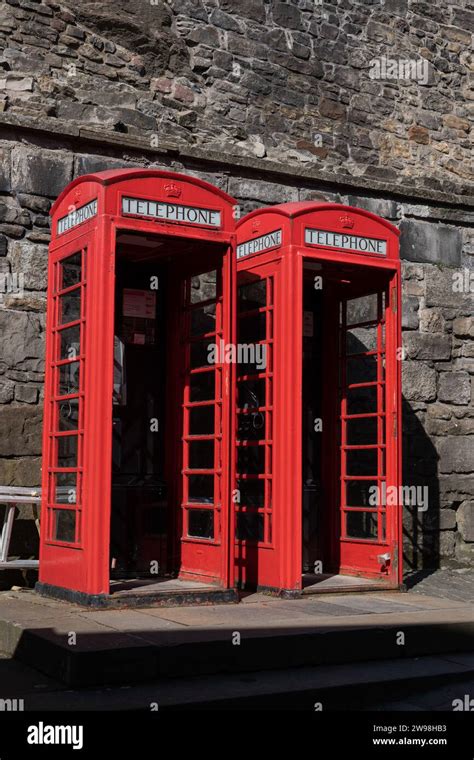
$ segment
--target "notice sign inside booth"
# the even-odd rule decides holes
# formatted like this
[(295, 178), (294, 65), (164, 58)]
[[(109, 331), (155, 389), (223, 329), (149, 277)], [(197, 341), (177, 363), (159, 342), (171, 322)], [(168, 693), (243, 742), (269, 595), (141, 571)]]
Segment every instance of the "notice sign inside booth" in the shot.
[(155, 343), (156, 293), (149, 290), (133, 289), (123, 289), (122, 318), (122, 338), (125, 343), (132, 343), (136, 345), (143, 345)]
[(221, 225), (221, 212), (218, 210), (157, 201), (143, 200), (138, 198), (122, 197), (122, 213), (126, 215), (137, 215), (167, 221), (180, 222), (186, 224), (198, 225), (219, 228)]
[(385, 256), (387, 253), (387, 242), (384, 240), (341, 233), (309, 228), (305, 228), (305, 243), (309, 245), (314, 245), (354, 251), (360, 253), (367, 253)]

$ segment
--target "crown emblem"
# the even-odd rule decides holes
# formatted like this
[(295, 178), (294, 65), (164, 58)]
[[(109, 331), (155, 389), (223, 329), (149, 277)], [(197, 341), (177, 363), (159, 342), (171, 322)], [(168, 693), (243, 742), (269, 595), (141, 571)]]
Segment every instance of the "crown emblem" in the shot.
[(353, 218), (347, 215), (342, 215), (339, 219), (343, 228), (345, 228), (352, 229), (354, 226), (354, 222)]
[(82, 192), (81, 189), (78, 188), (74, 190), (73, 198), (76, 203), (79, 202), (82, 196)]
[(172, 197), (178, 198), (180, 197), (182, 192), (180, 188), (173, 182), (170, 182), (164, 186), (164, 189), (167, 196)]
[(258, 220), (254, 220), (252, 223), (251, 228), (252, 232), (258, 232), (259, 229), (261, 225), (261, 222)]

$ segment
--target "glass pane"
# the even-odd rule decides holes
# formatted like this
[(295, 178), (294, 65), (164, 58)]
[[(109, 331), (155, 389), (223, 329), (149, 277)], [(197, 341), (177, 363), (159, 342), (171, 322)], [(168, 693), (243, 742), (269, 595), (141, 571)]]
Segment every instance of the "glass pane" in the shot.
[(241, 512), (237, 514), (236, 538), (239, 540), (245, 540), (264, 541), (264, 517), (262, 514), (251, 512)]
[(56, 473), (54, 476), (54, 485), (53, 502), (59, 504), (76, 504), (78, 500), (77, 495), (77, 474), (73, 472), (69, 473)]
[(351, 507), (362, 507), (367, 506), (374, 507), (378, 506), (379, 495), (378, 493), (376, 480), (365, 480), (363, 481), (346, 481), (345, 487), (346, 493), (346, 506)]
[(188, 510), (188, 536), (193, 537), (205, 538), (212, 539), (214, 536), (214, 515), (212, 510), (190, 509), (192, 510)]
[(190, 343), (190, 368), (195, 369), (200, 367), (211, 366), (219, 362), (220, 356), (216, 357), (215, 344), (211, 338), (208, 338), (202, 341), (198, 341)]
[(245, 447), (239, 446), (237, 450), (238, 451), (237, 464), (237, 470), (239, 473), (252, 474), (263, 474), (265, 470), (265, 451), (264, 446), (247, 446)]
[(62, 510), (53, 510), (53, 540), (68, 542), (75, 542), (76, 511), (72, 510)]
[(266, 312), (259, 312), (259, 313), (246, 317), (241, 317), (238, 322), (238, 341), (241, 343), (255, 343), (265, 339), (266, 333)]
[(71, 363), (59, 366), (59, 395), (71, 395), (77, 393), (79, 390), (79, 362), (71, 362)]
[(238, 480), (239, 499), (238, 503), (242, 506), (253, 507), (263, 507), (265, 503), (265, 481), (261, 479), (260, 480), (246, 479)]
[(377, 475), (378, 470), (377, 465), (377, 449), (368, 449), (364, 450), (351, 450), (347, 451), (346, 462), (346, 469), (347, 475), (358, 475), (362, 476)]
[(78, 445), (78, 438), (75, 434), (70, 436), (64, 436), (57, 438), (58, 455), (57, 462), (57, 466), (61, 468), (72, 468), (77, 467)]
[(359, 512), (346, 512), (346, 536), (352, 538), (373, 539), (377, 539), (377, 514), (370, 512)]
[(239, 440), (261, 440), (265, 438), (265, 413), (261, 412), (256, 412), (252, 413), (242, 413), (238, 415), (238, 427), (237, 436)]
[(245, 375), (252, 375), (264, 372), (268, 365), (268, 346), (265, 344), (250, 344), (240, 343), (239, 346), (237, 374), (240, 376)]
[(193, 336), (205, 333), (215, 332), (216, 326), (216, 304), (209, 304), (209, 305), (199, 308), (191, 310), (191, 335)]
[(60, 331), (59, 335), (60, 343), (60, 359), (75, 359), (80, 353), (80, 325), (76, 325)]
[(346, 353), (349, 354), (359, 353), (378, 349), (377, 348), (377, 326), (370, 326), (372, 327), (360, 328), (352, 328), (347, 330), (346, 337)]
[(243, 408), (250, 408), (264, 406), (265, 404), (266, 393), (265, 380), (250, 380), (246, 381), (241, 381), (238, 385), (238, 405)]
[(212, 504), (214, 500), (214, 475), (188, 475), (188, 501), (191, 503), (207, 503)]
[(210, 435), (214, 434), (214, 405), (193, 408), (191, 408), (189, 415), (189, 435)]
[(58, 324), (60, 325), (80, 319), (81, 313), (81, 289), (79, 288), (59, 297), (58, 302)]
[(248, 311), (266, 306), (266, 280), (258, 280), (256, 281), (240, 285), (238, 289), (239, 307), (239, 311)]
[(378, 318), (377, 306), (378, 298), (377, 293), (373, 293), (359, 298), (351, 299), (347, 301), (347, 310), (346, 315), (347, 325), (375, 320)]
[(217, 270), (213, 270), (208, 272), (200, 274), (191, 278), (190, 283), (190, 301), (192, 304), (208, 300), (216, 299), (217, 295)]
[(189, 380), (190, 386), (190, 401), (194, 402), (199, 401), (211, 400), (215, 398), (215, 374), (213, 370), (209, 372), (204, 372), (191, 375)]
[(369, 382), (375, 382), (377, 379), (377, 356), (366, 357), (348, 358), (346, 364), (346, 385)]
[(81, 252), (79, 252), (61, 261), (60, 263), (61, 271), (60, 284), (61, 290), (77, 284), (81, 281), (82, 277)]
[(369, 387), (351, 389), (347, 391), (347, 414), (352, 415), (377, 412), (377, 386), (371, 386)]
[(193, 441), (189, 443), (189, 468), (194, 469), (214, 469), (214, 440), (208, 441)]
[(377, 417), (372, 418), (364, 418), (353, 420), (348, 420), (346, 424), (346, 429), (347, 445), (377, 444)]
[(67, 401), (58, 403), (58, 428), (59, 432), (65, 432), (79, 429), (78, 428), (79, 420), (79, 399), (72, 399)]

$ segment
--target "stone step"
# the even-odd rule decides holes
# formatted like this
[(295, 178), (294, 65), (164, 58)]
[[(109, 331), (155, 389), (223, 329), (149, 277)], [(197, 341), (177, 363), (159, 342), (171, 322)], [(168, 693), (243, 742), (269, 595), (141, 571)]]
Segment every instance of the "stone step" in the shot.
[(335, 625), (333, 621), (319, 622), (312, 627), (260, 628), (184, 628), (156, 631), (134, 630), (124, 633), (102, 627), (99, 632), (89, 626), (81, 631), (77, 623), (68, 630), (61, 631), (61, 621), (54, 627), (34, 627), (0, 619), (0, 648), (12, 656), (71, 687), (88, 687), (107, 684), (130, 684), (166, 678), (181, 678), (220, 673), (250, 673), (260, 671), (395, 659), (402, 662), (409, 658), (437, 654), (473, 651), (474, 621), (466, 615), (454, 622), (447, 622), (427, 613), (422, 620), (418, 614), (405, 621), (396, 616), (357, 616)]

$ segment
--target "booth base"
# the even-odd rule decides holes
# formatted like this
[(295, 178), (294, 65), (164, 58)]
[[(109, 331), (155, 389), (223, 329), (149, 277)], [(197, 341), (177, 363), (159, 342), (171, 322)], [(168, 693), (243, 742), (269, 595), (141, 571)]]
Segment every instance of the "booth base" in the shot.
[(207, 584), (176, 579), (164, 579), (149, 581), (135, 579), (121, 581), (117, 580), (111, 582), (111, 593), (94, 595), (39, 582), (35, 585), (36, 592), (42, 596), (53, 598), (88, 607), (103, 608), (121, 608), (128, 607), (173, 606), (205, 604), (235, 603), (239, 601), (238, 592), (234, 589), (225, 589)]

